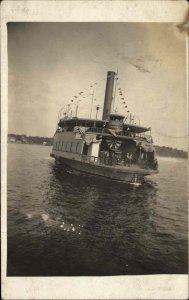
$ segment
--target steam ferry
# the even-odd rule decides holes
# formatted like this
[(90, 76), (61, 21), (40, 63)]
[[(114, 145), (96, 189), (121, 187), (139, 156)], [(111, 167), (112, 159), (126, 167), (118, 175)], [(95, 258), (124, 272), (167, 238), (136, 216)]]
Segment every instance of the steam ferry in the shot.
[[(125, 116), (114, 111), (112, 113), (112, 103), (115, 99), (114, 93), (116, 82), (116, 73), (112, 71), (107, 72), (105, 95), (102, 118), (101, 120), (97, 119), (97, 113), (96, 118), (81, 118), (77, 117), (77, 108), (75, 116), (71, 116), (65, 115), (59, 118), (57, 128), (54, 136), (51, 156), (62, 163), (62, 166), (66, 165), (74, 169), (90, 174), (112, 180), (120, 181), (131, 184), (140, 184), (144, 182), (145, 176), (158, 173), (158, 163), (155, 157), (155, 151), (151, 134), (151, 128), (133, 124), (131, 120), (127, 120)], [(97, 106), (97, 112), (99, 108)]]

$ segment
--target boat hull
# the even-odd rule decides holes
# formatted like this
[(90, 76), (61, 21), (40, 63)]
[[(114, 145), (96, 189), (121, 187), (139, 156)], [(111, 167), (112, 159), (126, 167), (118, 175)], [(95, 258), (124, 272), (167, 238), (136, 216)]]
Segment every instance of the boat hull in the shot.
[(52, 154), (50, 155), (63, 164), (67, 165), (69, 167), (82, 172), (100, 177), (103, 177), (112, 180), (135, 184), (140, 184), (144, 181), (144, 177), (147, 175), (151, 175), (157, 173), (157, 172), (152, 170), (136, 169), (137, 168), (131, 166), (129, 167), (120, 168), (116, 168), (112, 166), (105, 166), (87, 163), (76, 160), (71, 159), (58, 156)]

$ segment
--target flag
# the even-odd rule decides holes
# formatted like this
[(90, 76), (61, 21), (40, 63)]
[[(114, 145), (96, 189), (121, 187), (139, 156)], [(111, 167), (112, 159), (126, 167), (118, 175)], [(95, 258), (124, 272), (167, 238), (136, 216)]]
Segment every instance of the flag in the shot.
[(118, 150), (122, 144), (122, 141), (114, 139), (106, 139), (106, 142), (109, 148), (109, 149), (114, 150)]

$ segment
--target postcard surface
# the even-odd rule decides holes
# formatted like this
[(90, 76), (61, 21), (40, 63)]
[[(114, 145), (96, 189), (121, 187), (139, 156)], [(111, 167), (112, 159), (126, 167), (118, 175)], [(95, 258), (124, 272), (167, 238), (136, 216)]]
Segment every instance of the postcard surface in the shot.
[(187, 98), (188, 66), (187, 1), (4, 1), (2, 5), (1, 31), (2, 75), (2, 226), (2, 299), (188, 299), (188, 211), (187, 162), (188, 111)]

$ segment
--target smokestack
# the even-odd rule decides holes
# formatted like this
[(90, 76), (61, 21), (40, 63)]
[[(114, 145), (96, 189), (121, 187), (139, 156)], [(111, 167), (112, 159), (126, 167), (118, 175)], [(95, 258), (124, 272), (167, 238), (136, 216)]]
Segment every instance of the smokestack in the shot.
[(105, 97), (103, 111), (103, 115), (102, 119), (104, 120), (108, 118), (107, 117), (111, 112), (111, 108), (113, 97), (114, 82), (115, 76), (116, 73), (112, 71), (108, 71), (107, 74), (107, 79), (106, 86)]

